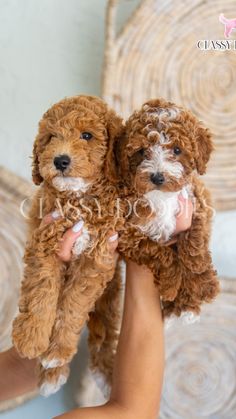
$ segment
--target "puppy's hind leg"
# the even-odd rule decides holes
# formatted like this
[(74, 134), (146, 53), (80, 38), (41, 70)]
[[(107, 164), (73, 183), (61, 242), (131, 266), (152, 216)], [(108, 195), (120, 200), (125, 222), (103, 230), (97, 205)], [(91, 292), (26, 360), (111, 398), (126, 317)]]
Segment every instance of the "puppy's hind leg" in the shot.
[(48, 348), (50, 336), (55, 319), (58, 297), (61, 284), (63, 279), (64, 269), (63, 263), (59, 261), (57, 257), (53, 255), (42, 257), (38, 257), (30, 255), (26, 260), (26, 265), (21, 290), (21, 296), (19, 304), (19, 313), (13, 323), (13, 343), (20, 354), (24, 357), (35, 358), (43, 353)]
[(38, 384), (40, 390), (40, 394), (45, 397), (47, 397), (57, 392), (66, 382), (68, 378), (69, 374), (69, 367), (70, 366), (66, 365), (59, 367), (48, 369), (44, 369), (41, 364), (38, 367), (38, 375), (39, 379)]
[(68, 274), (68, 278), (60, 298), (58, 305), (57, 315), (50, 340), (50, 344), (47, 350), (41, 358), (41, 362), (44, 368), (54, 368), (69, 363), (77, 351), (77, 345), (82, 329), (88, 318), (88, 313), (94, 309), (95, 303), (104, 291), (108, 282), (112, 279), (114, 272), (114, 266), (108, 266), (105, 271), (101, 271), (97, 265), (90, 260), (82, 264), (75, 265), (71, 265), (71, 270)]
[[(160, 252), (157, 261), (156, 259), (155, 265), (156, 269), (154, 270), (155, 280), (158, 286), (159, 290), (161, 296), (163, 301), (173, 301), (176, 297), (179, 289), (181, 285), (182, 277), (182, 264), (178, 257), (177, 253), (176, 253), (175, 249), (162, 247), (164, 248)], [(166, 257), (165, 252), (172, 252), (171, 263), (166, 267), (165, 261)]]
[(104, 396), (108, 396), (112, 380), (114, 362), (119, 336), (121, 321), (122, 289), (121, 266), (121, 260), (117, 265), (112, 281), (109, 283), (103, 294), (96, 303), (94, 311), (90, 313), (88, 322), (89, 336), (88, 340), (90, 352), (90, 368), (96, 381), (103, 392)]
[(182, 283), (177, 296), (175, 300), (171, 302), (164, 302), (163, 305), (164, 306), (163, 311), (164, 316), (168, 317), (172, 314), (179, 316), (185, 312), (192, 313), (199, 316), (202, 303), (206, 302), (207, 303), (211, 302), (217, 295), (219, 291), (219, 283), (217, 279), (216, 273), (211, 266), (204, 273), (198, 274), (193, 273), (186, 269), (186, 270), (183, 276)]

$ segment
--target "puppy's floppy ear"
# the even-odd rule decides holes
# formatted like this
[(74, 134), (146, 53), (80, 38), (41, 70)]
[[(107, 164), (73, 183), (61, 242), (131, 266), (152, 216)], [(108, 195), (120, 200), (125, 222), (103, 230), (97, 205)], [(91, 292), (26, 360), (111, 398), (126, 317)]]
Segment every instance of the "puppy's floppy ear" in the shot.
[(55, 104), (44, 113), (41, 120), (39, 122), (39, 126), (38, 133), (35, 140), (33, 148), (32, 174), (32, 178), (35, 184), (38, 185), (42, 183), (43, 179), (40, 173), (39, 166), (39, 157), (41, 152), (50, 140), (52, 136), (53, 129), (55, 124), (59, 119), (63, 117), (67, 109), (78, 101), (78, 97), (74, 98), (72, 97), (70, 100), (66, 99), (59, 102)]
[(195, 161), (197, 170), (200, 175), (203, 175), (206, 171), (206, 166), (209, 160), (211, 154), (214, 149), (212, 137), (210, 130), (202, 126), (199, 126), (196, 133), (196, 137), (197, 155)]
[(38, 136), (37, 136), (34, 143), (33, 150), (33, 154), (32, 159), (33, 157), (32, 166), (32, 177), (33, 181), (36, 185), (40, 185), (42, 183), (43, 179), (40, 174), (39, 170), (39, 166), (38, 147), (38, 143), (39, 141)]
[(39, 123), (39, 130), (34, 143), (33, 150), (33, 154), (32, 159), (33, 157), (32, 166), (32, 177), (33, 181), (36, 185), (40, 185), (43, 181), (43, 179), (40, 173), (39, 166), (39, 158), (41, 151), (46, 145), (49, 141), (52, 135), (50, 131), (49, 130), (49, 119), (47, 118), (47, 114), (46, 112), (43, 116), (43, 117)]
[(121, 141), (124, 134), (124, 124), (122, 118), (115, 113), (111, 108), (107, 115), (107, 124), (106, 129), (107, 127), (108, 145), (108, 149), (106, 157), (104, 171), (105, 169), (105, 175), (110, 181), (114, 183), (118, 181), (118, 170), (117, 151), (119, 146), (119, 142)]

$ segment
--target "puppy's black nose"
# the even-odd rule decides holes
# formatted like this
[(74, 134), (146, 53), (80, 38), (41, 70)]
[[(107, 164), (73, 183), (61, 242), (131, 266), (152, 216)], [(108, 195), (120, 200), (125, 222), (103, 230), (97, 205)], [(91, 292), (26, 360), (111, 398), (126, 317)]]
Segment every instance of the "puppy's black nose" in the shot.
[(152, 183), (154, 183), (156, 185), (160, 185), (164, 183), (165, 182), (165, 178), (163, 174), (159, 172), (156, 173), (151, 175), (151, 178), (150, 176)]
[(70, 164), (71, 160), (69, 156), (67, 155), (61, 155), (54, 158), (54, 164), (56, 168), (57, 169), (63, 172), (64, 171), (65, 171)]

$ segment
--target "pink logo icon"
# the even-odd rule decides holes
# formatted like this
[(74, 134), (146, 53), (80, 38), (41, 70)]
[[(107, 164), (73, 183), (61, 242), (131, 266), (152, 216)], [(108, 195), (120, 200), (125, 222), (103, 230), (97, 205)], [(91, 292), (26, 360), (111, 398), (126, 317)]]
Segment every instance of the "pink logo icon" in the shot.
[(219, 19), (220, 22), (225, 25), (225, 29), (224, 34), (226, 38), (229, 38), (231, 34), (231, 33), (235, 28), (236, 30), (236, 19), (229, 19), (225, 18), (223, 14), (220, 14)]

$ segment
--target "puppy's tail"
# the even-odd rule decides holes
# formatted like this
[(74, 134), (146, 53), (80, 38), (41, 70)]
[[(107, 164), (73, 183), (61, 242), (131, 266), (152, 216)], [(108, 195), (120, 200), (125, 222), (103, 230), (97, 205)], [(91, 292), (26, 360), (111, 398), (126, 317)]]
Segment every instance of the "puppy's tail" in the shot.
[(39, 365), (38, 366), (38, 374), (39, 380), (38, 384), (41, 396), (47, 397), (57, 392), (67, 381), (69, 374), (69, 366), (65, 365), (58, 367), (46, 369), (45, 370), (41, 364)]

